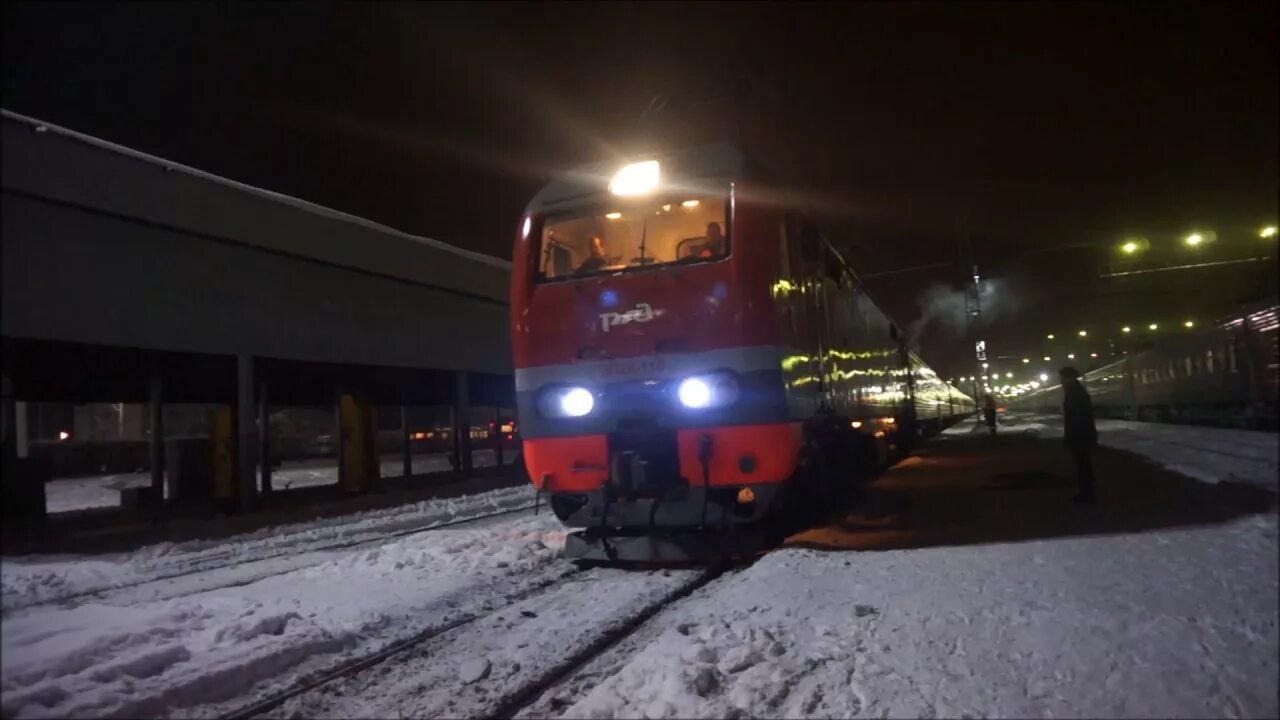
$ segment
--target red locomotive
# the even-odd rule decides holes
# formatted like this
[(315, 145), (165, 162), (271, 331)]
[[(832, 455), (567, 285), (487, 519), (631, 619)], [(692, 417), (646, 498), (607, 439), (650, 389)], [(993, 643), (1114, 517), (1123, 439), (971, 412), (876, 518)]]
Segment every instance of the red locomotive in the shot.
[(854, 274), (804, 213), (780, 202), (740, 151), (725, 143), (646, 157), (620, 167), (584, 167), (546, 186), (529, 205), (515, 243), (511, 308), (517, 401), (526, 464), (533, 482), (563, 523), (586, 529), (571, 536), (566, 555), (596, 559), (676, 559), (690, 556), (693, 543), (734, 534), (691, 531), (756, 528), (788, 502), (815, 502), (902, 452), (913, 438), (939, 429), (973, 410), (973, 400), (943, 382), (904, 346), (890, 320), (872, 303)]

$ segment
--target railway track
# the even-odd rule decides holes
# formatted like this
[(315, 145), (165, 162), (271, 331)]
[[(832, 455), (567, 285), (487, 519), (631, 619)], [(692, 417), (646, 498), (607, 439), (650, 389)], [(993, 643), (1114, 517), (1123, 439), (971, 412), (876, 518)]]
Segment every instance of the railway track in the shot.
[[(311, 547), (301, 551), (291, 545), (270, 554), (244, 558), (231, 562), (199, 562), (184, 567), (179, 571), (150, 577), (131, 583), (126, 583), (66, 594), (24, 603), (18, 603), (4, 608), (4, 615), (28, 608), (60, 604), (87, 597), (101, 597), (149, 585), (280, 558), (293, 554), (300, 556), (384, 544), (390, 541), (438, 530), (455, 527), (528, 511), (535, 508), (534, 503), (485, 514), (377, 534), (373, 537), (365, 537)], [(301, 566), (290, 565), (282, 569), (251, 575), (229, 582), (200, 588), (198, 592), (241, 586), (296, 570)], [(231, 554), (222, 554), (218, 559), (223, 559)]]
[[(472, 613), (392, 643), (372, 653), (350, 659), (219, 716), (227, 719), (308, 716), (425, 716), (512, 717), (551, 688), (629, 636), (652, 617), (724, 574), (726, 565), (697, 570), (632, 572), (611, 568), (576, 569), (485, 612)], [(498, 659), (479, 681), (457, 679), (458, 667), (495, 644), (512, 650), (511, 656)], [(597, 615), (580, 608), (566, 612), (565, 598), (592, 598)]]

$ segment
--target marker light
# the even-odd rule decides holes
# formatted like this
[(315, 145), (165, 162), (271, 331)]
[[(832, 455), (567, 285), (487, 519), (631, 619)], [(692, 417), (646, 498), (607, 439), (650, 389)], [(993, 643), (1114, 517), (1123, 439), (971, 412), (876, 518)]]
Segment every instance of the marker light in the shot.
[(609, 189), (612, 194), (622, 196), (628, 196), (643, 195), (651, 192), (659, 185), (659, 163), (655, 160), (650, 160), (627, 165), (617, 172), (610, 183)]
[(590, 413), (594, 405), (594, 399), (591, 393), (583, 388), (572, 388), (560, 396), (559, 403), (562, 413), (569, 417), (580, 417)]

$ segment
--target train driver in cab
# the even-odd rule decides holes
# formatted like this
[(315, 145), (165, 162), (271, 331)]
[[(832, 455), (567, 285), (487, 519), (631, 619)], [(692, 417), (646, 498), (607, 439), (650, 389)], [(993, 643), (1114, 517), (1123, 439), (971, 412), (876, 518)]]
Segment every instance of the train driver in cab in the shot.
[(590, 242), (589, 255), (575, 271), (576, 274), (581, 274), (599, 271), (608, 265), (602, 238), (598, 235), (592, 235)]
[(725, 240), (720, 223), (716, 222), (708, 222), (706, 232), (707, 241), (702, 245), (697, 253), (697, 257), (707, 258), (718, 257), (724, 254), (725, 246)]

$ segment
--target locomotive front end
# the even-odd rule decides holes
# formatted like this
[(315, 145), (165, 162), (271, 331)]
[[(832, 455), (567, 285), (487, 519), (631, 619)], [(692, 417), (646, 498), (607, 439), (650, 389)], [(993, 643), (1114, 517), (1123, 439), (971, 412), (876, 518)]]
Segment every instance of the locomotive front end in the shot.
[(800, 440), (799, 426), (790, 423), (772, 324), (752, 314), (768, 311), (767, 297), (754, 298), (751, 263), (745, 261), (755, 219), (749, 209), (735, 206), (736, 154), (724, 151), (691, 156), (644, 158), (612, 170), (586, 169), (544, 188), (523, 218), (516, 245), (512, 292), (512, 327), (518, 409), (526, 465), (533, 482), (558, 517), (569, 526), (586, 529), (571, 536), (566, 553), (572, 557), (618, 560), (682, 560), (699, 554), (686, 537), (748, 525), (767, 515), (783, 484), (793, 473)]

